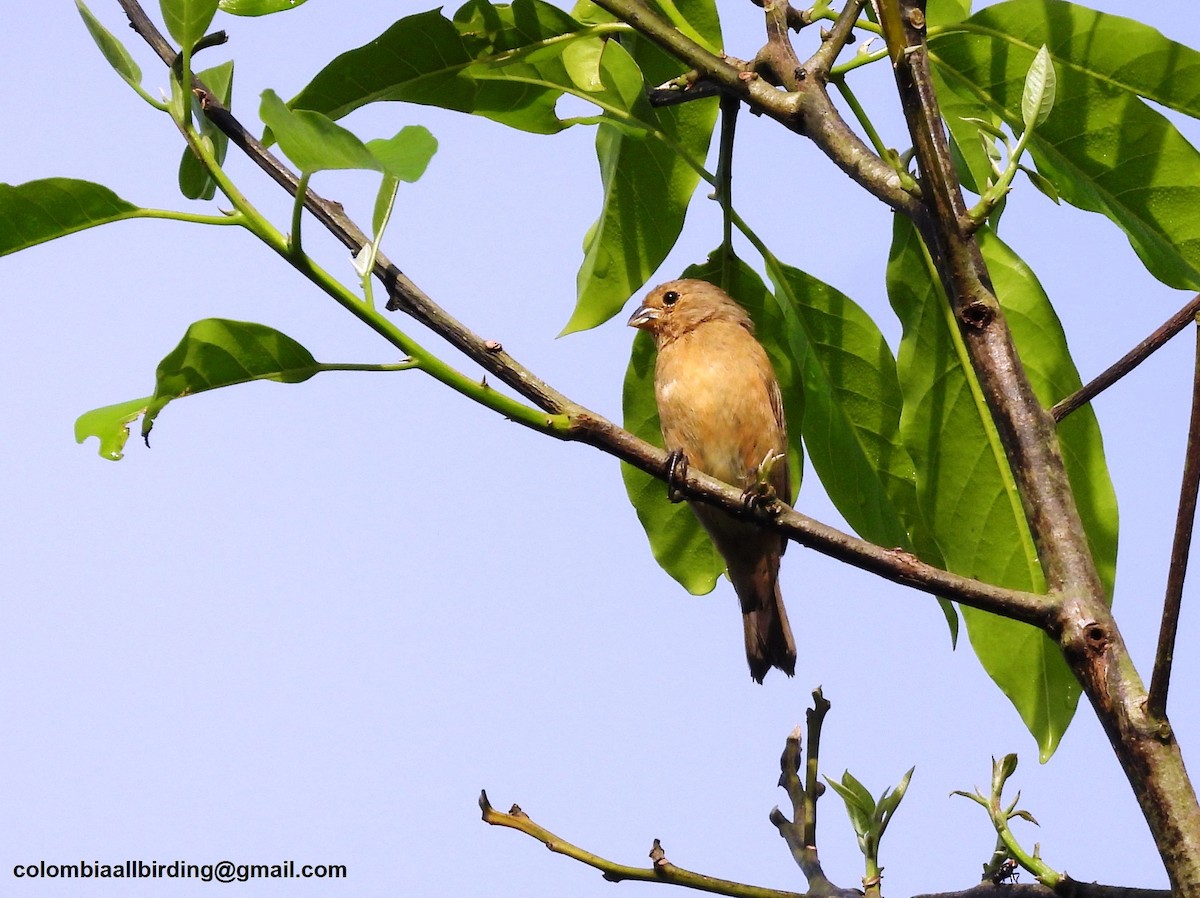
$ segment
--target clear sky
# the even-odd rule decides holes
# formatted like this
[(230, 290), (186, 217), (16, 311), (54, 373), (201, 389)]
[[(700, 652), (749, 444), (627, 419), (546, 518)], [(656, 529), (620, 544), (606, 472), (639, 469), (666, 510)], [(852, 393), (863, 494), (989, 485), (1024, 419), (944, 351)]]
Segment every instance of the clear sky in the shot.
[[(0, 418), (7, 422), (0, 556), (5, 581), (0, 626), (0, 764), (8, 773), (0, 819), (0, 893), (38, 895), (210, 894), (213, 884), (12, 882), (13, 864), (123, 861), (346, 864), (347, 882), (236, 885), (237, 894), (604, 896), (653, 888), (612, 884), (519, 834), (482, 825), (474, 802), (484, 786), (498, 808), (515, 803), (560, 836), (621, 863), (642, 864), (655, 837), (676, 864), (716, 876), (800, 891), (806, 886), (766, 814), (786, 797), (775, 785), (782, 745), (819, 683), (833, 704), (824, 735), (822, 771), (836, 778), (847, 768), (877, 794), (916, 764), (911, 788), (883, 843), (886, 894), (970, 887), (995, 840), (981, 808), (948, 793), (988, 783), (990, 756), (1018, 752), (1022, 803), (1043, 825), (1018, 830), (1053, 865), (1083, 880), (1165, 888), (1166, 880), (1130, 790), (1086, 702), (1049, 765), (965, 645), (954, 653), (934, 602), (793, 546), (781, 579), (801, 650), (795, 679), (747, 677), (734, 596), (726, 581), (707, 597), (687, 596), (654, 564), (610, 456), (536, 436), (412, 373), (322, 375), (302, 385), (254, 384), (174, 403), (157, 422), (150, 451), (133, 440), (119, 464), (72, 440), (80, 412), (151, 392), (154, 367), (195, 319), (218, 316), (269, 323), (330, 362), (393, 362), (395, 353), (241, 231), (141, 220), (92, 231), (0, 260)], [(599, 185), (589, 129), (540, 138), (427, 107), (386, 105), (346, 120), (365, 139), (424, 123), (441, 143), (425, 179), (402, 188), (386, 251), (433, 298), (570, 396), (615, 419), (632, 333), (619, 318), (594, 331), (555, 340), (571, 309), (583, 235), (598, 211)], [(0, 66), (0, 180), (12, 183), (58, 175), (101, 181), (139, 205), (184, 207), (175, 187), (179, 135), (108, 70), (70, 3), (8, 4)], [(1127, 641), (1147, 675), (1153, 655), (1189, 405), (1192, 340), (1186, 334), (1096, 402), (1123, 517), (1116, 609)], [(891, 214), (850, 186), (830, 163), (770, 122), (742, 117), (735, 191), (740, 210), (783, 258), (842, 289), (896, 333), (882, 287)], [(1033, 267), (1056, 303), (1084, 378), (1099, 372), (1188, 299), (1145, 274), (1124, 237), (1102, 218), (1053, 205), (1020, 180), (1000, 232)], [(367, 41), (422, 3), (311, 1), (294, 12), (256, 20), (220, 18), (232, 39), (205, 63), (236, 57), (234, 110), (251, 124), (263, 88), (291, 97), (334, 54)], [(1186, 601), (1171, 713), (1187, 758), (1198, 752), (1196, 609)], [(838, 800), (823, 800), (819, 843), (828, 875), (842, 886), (858, 886), (861, 860)], [(1192, 3), (1103, 3), (1100, 8), (1136, 13), (1177, 40), (1200, 47)], [(675, 275), (719, 242), (717, 210), (700, 202), (659, 280)], [(721, 3), (730, 53), (748, 58), (761, 41), (761, 13), (745, 2)], [(367, 220), (375, 183), (364, 175), (321, 175), (314, 186)], [(156, 59), (135, 44), (114, 1), (95, 0), (92, 9), (135, 50), (152, 92), (168, 83)], [(284, 195), (239, 160), (229, 167), (258, 203), (286, 222)], [(813, 477), (800, 493), (800, 510), (838, 523)], [(881, 110), (893, 96), (880, 66), (859, 94)], [(907, 146), (897, 119), (880, 114), (888, 142)], [(327, 263), (352, 280), (341, 252), (324, 246)]]

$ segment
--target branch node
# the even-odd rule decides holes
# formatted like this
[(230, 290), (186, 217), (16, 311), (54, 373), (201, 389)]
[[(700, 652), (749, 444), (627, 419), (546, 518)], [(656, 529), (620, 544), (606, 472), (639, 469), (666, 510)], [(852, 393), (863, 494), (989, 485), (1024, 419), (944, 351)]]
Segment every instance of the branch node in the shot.
[(996, 309), (992, 304), (982, 301), (975, 301), (965, 304), (962, 308), (960, 314), (962, 321), (969, 326), (978, 330), (983, 330), (995, 319)]
[(1089, 652), (1098, 655), (1103, 654), (1107, 649), (1111, 641), (1111, 635), (1106, 627), (1098, 622), (1092, 621), (1084, 624), (1084, 634), (1085, 644)]

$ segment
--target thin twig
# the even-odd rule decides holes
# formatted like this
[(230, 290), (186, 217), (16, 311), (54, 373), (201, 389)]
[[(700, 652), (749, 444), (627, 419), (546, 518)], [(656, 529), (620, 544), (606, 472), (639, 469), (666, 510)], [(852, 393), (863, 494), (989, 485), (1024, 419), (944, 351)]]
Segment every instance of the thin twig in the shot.
[(798, 91), (807, 74), (801, 64), (790, 37), (787, 15), (788, 7), (786, 3), (764, 4), (767, 44), (756, 54), (760, 69), (776, 83), (781, 85), (789, 91)]
[[(806, 710), (808, 745), (807, 758), (803, 756), (800, 726), (796, 727), (788, 736), (780, 761), (781, 773), (779, 784), (788, 794), (792, 809), (792, 819), (788, 819), (777, 806), (770, 814), (770, 819), (786, 842), (793, 857), (808, 882), (808, 895), (859, 897), (860, 892), (842, 889), (831, 883), (824, 873), (816, 843), (816, 800), (824, 791), (824, 786), (817, 778), (818, 756), (821, 724), (830, 706), (819, 687), (813, 692), (814, 708)], [(801, 780), (799, 773), (802, 763), (805, 769), (805, 778)]]
[(1197, 504), (1197, 494), (1200, 487), (1200, 324), (1196, 329), (1196, 354), (1194, 369), (1192, 406), (1178, 510), (1158, 643), (1147, 705), (1148, 714), (1159, 720), (1165, 720), (1167, 698), (1185, 579)]
[(847, 0), (845, 6), (816, 52), (803, 66), (809, 74), (825, 79), (845, 45), (853, 38), (853, 30), (866, 0)]
[[(718, 164), (716, 171), (716, 190), (712, 196), (720, 205), (722, 212), (722, 246), (728, 251), (732, 252), (732, 179), (733, 157), (737, 118), (741, 104), (739, 99), (723, 93), (720, 103), (720, 138)], [(721, 284), (722, 288), (728, 289), (729, 284)]]
[(725, 91), (741, 98), (756, 112), (769, 116), (793, 131), (810, 137), (835, 164), (869, 192), (893, 209), (911, 215), (919, 214), (919, 200), (904, 188), (898, 175), (867, 146), (842, 118), (818, 79), (806, 79), (801, 91), (783, 91), (761, 78), (745, 78), (745, 72), (691, 40), (671, 23), (653, 11), (641, 0), (595, 0), (597, 5), (620, 19), (684, 64), (703, 73)]
[(506, 814), (492, 807), (484, 790), (478, 798), (483, 820), (490, 825), (508, 827), (524, 833), (539, 841), (552, 852), (564, 855), (601, 871), (605, 879), (611, 882), (634, 881), (665, 883), (737, 898), (804, 898), (800, 893), (754, 886), (704, 875), (678, 867), (668, 861), (657, 838), (650, 853), (655, 865), (646, 868), (617, 864), (566, 841), (534, 822), (525, 812), (515, 805)]
[(1072, 412), (1087, 403), (1133, 370), (1195, 319), (1200, 312), (1200, 294), (1196, 294), (1188, 303), (1124, 356), (1081, 389), (1059, 401), (1050, 411), (1056, 421), (1060, 421)]
[(822, 728), (825, 717), (831, 707), (831, 703), (824, 697), (822, 688), (818, 687), (812, 694), (813, 700), (813, 708), (806, 710), (806, 720), (808, 740), (808, 751), (806, 765), (805, 790), (806, 829), (805, 836), (807, 844), (815, 846), (817, 842), (817, 801), (826, 788), (820, 781), (818, 766)]

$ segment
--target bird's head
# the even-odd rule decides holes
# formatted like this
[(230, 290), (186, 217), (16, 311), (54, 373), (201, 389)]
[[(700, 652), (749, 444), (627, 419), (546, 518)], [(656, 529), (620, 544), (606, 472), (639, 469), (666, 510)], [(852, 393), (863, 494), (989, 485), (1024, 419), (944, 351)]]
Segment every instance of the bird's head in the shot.
[(662, 284), (652, 290), (627, 322), (629, 326), (648, 331), (655, 339), (657, 345), (661, 346), (692, 330), (705, 322), (720, 320), (734, 322), (753, 332), (752, 324), (745, 310), (717, 286), (698, 279), (679, 279)]

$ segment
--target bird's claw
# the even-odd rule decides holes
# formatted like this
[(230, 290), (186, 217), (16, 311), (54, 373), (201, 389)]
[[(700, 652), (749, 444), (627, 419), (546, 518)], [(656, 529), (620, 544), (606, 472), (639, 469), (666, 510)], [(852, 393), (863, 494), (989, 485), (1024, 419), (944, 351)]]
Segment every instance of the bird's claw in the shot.
[(680, 449), (670, 451), (666, 465), (666, 476), (668, 491), (668, 498), (673, 504), (684, 500), (684, 495), (680, 488), (680, 484), (686, 481), (688, 462), (685, 453)]
[(779, 502), (775, 489), (768, 483), (757, 481), (742, 491), (741, 500), (743, 506), (747, 512), (763, 511), (772, 513), (777, 509)]
[(741, 497), (742, 503), (747, 512), (762, 511), (773, 514), (778, 512), (781, 501), (770, 481), (775, 465), (786, 458), (782, 452), (769, 452), (755, 470), (755, 482), (745, 488)]

